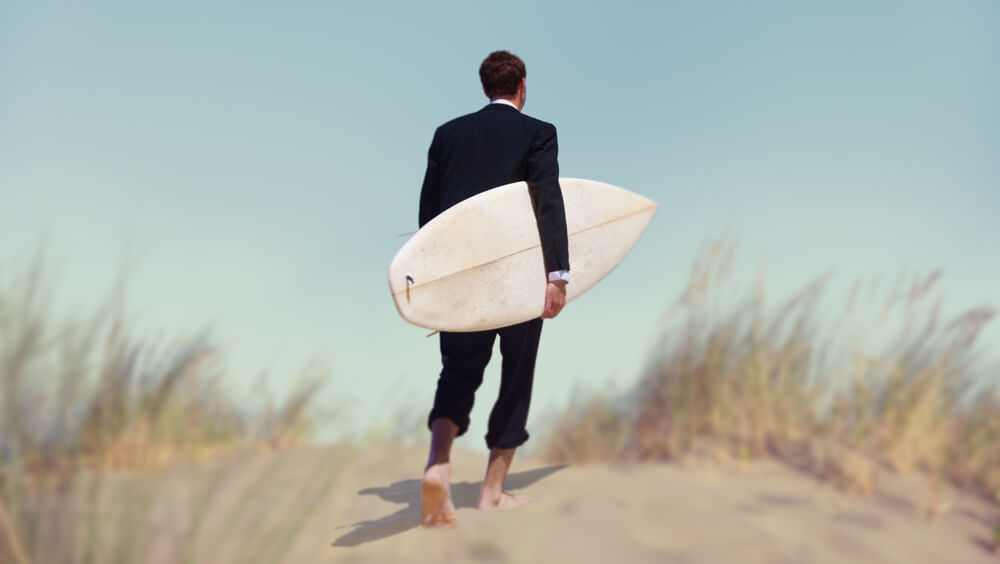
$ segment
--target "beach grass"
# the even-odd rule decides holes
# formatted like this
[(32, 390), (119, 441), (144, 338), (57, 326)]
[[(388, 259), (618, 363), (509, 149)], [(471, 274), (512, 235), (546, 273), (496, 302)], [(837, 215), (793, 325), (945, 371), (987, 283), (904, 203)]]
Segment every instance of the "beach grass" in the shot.
[[(177, 493), (191, 500), (181, 512), (188, 541), (196, 537), (206, 514), (217, 510), (213, 496), (216, 486), (241, 474), (241, 466), (226, 466), (227, 471), (212, 470), (222, 458), (243, 452), (266, 452), (303, 444), (316, 421), (315, 396), (328, 377), (323, 368), (309, 367), (280, 402), (272, 399), (250, 409), (227, 388), (219, 351), (206, 333), (169, 340), (142, 338), (129, 329), (117, 288), (93, 313), (79, 318), (57, 321), (51, 311), (52, 295), (42, 252), (29, 262), (0, 276), (0, 561), (21, 564), (48, 562), (143, 562), (158, 551), (169, 561), (186, 562), (227, 561), (197, 552), (190, 541), (161, 546), (163, 522), (179, 522), (163, 518), (163, 492), (173, 475), (185, 468), (201, 467), (213, 477), (204, 485), (192, 479), (191, 491)], [(275, 513), (271, 528), (246, 536), (239, 533), (257, 525), (232, 519), (234, 537), (247, 538), (240, 562), (271, 561), (289, 546), (295, 532), (288, 527), (302, 520), (329, 486), (335, 471), (305, 477), (298, 491), (307, 497)], [(268, 474), (265, 470), (247, 481), (247, 492), (266, 489)]]
[(945, 320), (939, 295), (940, 273), (897, 277), (885, 296), (876, 280), (856, 283), (843, 304), (822, 301), (832, 275), (822, 275), (793, 296), (772, 305), (763, 267), (752, 284), (734, 288), (732, 269), (738, 245), (726, 236), (709, 243), (695, 260), (687, 286), (664, 320), (663, 332), (635, 389), (614, 399), (604, 396), (578, 400), (557, 417), (541, 452), (550, 460), (564, 462), (607, 460), (682, 460), (698, 457), (718, 462), (766, 457), (780, 458), (846, 491), (871, 494), (882, 471), (925, 477), (928, 491), (927, 510), (933, 517), (948, 503), (941, 495), (947, 483), (988, 495), (1000, 487), (1000, 394), (988, 380), (975, 341), (995, 312), (987, 307), (974, 307)]

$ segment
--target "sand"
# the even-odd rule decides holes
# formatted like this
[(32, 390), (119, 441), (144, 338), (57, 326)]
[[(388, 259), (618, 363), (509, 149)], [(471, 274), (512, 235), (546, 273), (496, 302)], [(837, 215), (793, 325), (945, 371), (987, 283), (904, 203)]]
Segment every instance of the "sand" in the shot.
[(871, 497), (845, 496), (809, 476), (773, 461), (760, 461), (740, 466), (681, 466), (672, 464), (590, 465), (566, 466), (516, 458), (506, 489), (531, 496), (535, 501), (509, 511), (480, 512), (474, 508), (486, 461), (482, 454), (458, 451), (453, 455), (453, 492), (460, 524), (454, 529), (423, 530), (419, 510), (419, 481), (426, 455), (424, 448), (380, 445), (363, 450), (346, 447), (315, 447), (231, 456), (196, 469), (176, 468), (154, 478), (122, 477), (118, 486), (101, 488), (109, 500), (68, 509), (101, 525), (101, 541), (120, 553), (122, 544), (112, 529), (119, 523), (142, 555), (141, 562), (288, 562), (420, 562), (727, 563), (997, 563), (1000, 555), (991, 552), (991, 528), (1000, 522), (997, 508), (969, 496), (951, 496), (950, 508), (934, 523), (923, 512), (923, 485), (902, 478), (880, 479), (880, 490)]
[[(961, 495), (952, 499), (952, 507), (934, 524), (922, 510), (923, 485), (896, 478), (893, 495), (881, 491), (869, 498), (845, 496), (808, 476), (775, 462), (763, 461), (739, 467), (684, 467), (666, 464), (564, 466), (516, 460), (506, 488), (535, 498), (533, 502), (510, 511), (483, 512), (473, 509), (485, 465), (484, 456), (458, 452), (453, 459), (453, 493), (458, 511), (459, 527), (448, 530), (427, 530), (420, 527), (418, 475), (426, 456), (422, 449), (381, 449), (361, 455), (346, 471), (319, 523), (334, 525), (327, 533), (332, 545), (328, 553), (298, 545), (302, 558), (321, 555), (328, 561), (359, 562), (499, 562), (816, 563), (975, 563), (1000, 561), (990, 550), (990, 524), (998, 519), (995, 508)], [(321, 535), (319, 528), (309, 530), (306, 535)]]

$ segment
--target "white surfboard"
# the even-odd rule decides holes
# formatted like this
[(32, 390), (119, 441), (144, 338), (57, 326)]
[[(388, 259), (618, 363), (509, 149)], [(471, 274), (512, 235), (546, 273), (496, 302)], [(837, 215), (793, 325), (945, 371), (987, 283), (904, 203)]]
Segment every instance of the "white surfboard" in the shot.
[[(460, 332), (494, 329), (540, 317), (543, 311), (547, 280), (536, 221), (526, 182), (518, 182), (488, 190), (454, 205), (426, 224), (405, 243), (391, 262), (388, 275), (391, 293), (400, 315), (410, 323), (433, 330)], [(560, 178), (566, 212), (571, 280), (567, 287), (567, 303), (580, 296), (600, 281), (618, 265), (639, 239), (658, 208), (658, 204), (644, 197), (612, 185), (584, 179)]]

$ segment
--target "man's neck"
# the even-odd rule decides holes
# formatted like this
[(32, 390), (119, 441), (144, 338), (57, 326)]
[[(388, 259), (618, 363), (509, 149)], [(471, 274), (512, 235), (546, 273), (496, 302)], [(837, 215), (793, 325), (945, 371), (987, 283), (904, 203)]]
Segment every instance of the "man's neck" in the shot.
[(490, 101), (490, 104), (503, 104), (508, 105), (520, 111), (516, 103), (511, 100), (504, 98), (497, 98)]

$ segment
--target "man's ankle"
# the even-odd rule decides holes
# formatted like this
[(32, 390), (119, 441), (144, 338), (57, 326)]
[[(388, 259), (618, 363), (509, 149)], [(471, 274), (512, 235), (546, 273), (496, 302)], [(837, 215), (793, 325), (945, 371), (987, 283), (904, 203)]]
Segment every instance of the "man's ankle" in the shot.
[(491, 487), (482, 489), (480, 493), (480, 500), (495, 501), (499, 500), (503, 492), (502, 488), (495, 488)]

